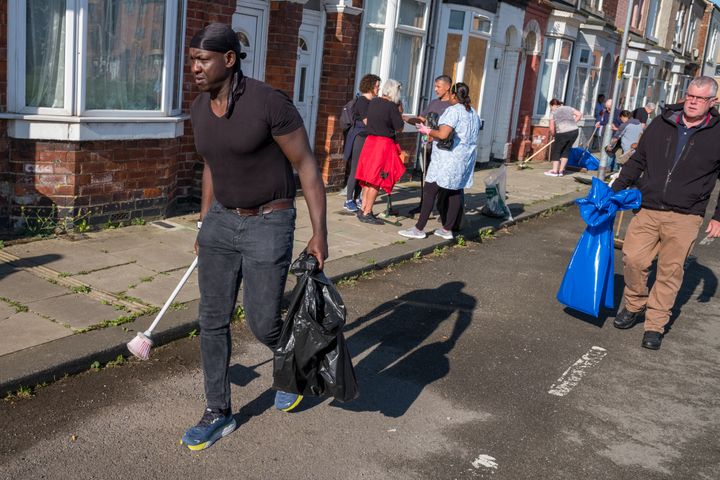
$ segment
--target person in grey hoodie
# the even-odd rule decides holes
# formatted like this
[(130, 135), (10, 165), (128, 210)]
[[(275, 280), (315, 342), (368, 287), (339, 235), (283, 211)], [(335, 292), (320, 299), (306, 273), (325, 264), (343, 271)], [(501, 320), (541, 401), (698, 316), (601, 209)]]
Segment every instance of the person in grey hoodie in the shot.
[[(642, 123), (637, 119), (632, 117), (632, 113), (627, 110), (623, 110), (620, 114), (620, 119), (622, 123), (613, 136), (613, 141), (611, 145), (616, 154), (615, 160), (618, 165), (624, 164), (634, 152), (644, 128)], [(618, 145), (623, 152), (617, 155), (617, 150)]]

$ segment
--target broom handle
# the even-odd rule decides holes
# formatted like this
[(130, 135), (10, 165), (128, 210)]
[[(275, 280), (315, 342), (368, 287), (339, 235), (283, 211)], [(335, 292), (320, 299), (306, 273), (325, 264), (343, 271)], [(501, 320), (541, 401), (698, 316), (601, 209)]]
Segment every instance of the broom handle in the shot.
[(623, 209), (620, 213), (618, 220), (618, 224), (617, 229), (615, 235), (616, 238), (619, 238), (620, 231), (622, 222), (623, 220), (624, 211)]
[(553, 143), (554, 143), (555, 139), (554, 138), (546, 144), (533, 154), (522, 162), (524, 165), (524, 163), (528, 163), (529, 161), (547, 148)]
[(198, 257), (195, 258), (166, 302), (148, 329), (143, 333), (147, 336), (149, 336), (165, 313), (176, 297), (180, 291), (195, 268), (198, 262)]

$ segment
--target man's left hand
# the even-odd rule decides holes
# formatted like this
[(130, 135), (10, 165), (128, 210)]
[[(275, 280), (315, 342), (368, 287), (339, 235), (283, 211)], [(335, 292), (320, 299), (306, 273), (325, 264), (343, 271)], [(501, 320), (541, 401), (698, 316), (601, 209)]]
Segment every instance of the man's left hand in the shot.
[(720, 237), (720, 221), (714, 220), (710, 220), (709, 224), (706, 230), (707, 236), (711, 238), (715, 238)]
[(318, 266), (319, 270), (322, 270), (324, 266), (324, 262), (328, 257), (328, 248), (327, 237), (322, 235), (313, 235), (313, 236), (308, 243), (306, 248), (306, 252), (314, 256), (318, 261)]

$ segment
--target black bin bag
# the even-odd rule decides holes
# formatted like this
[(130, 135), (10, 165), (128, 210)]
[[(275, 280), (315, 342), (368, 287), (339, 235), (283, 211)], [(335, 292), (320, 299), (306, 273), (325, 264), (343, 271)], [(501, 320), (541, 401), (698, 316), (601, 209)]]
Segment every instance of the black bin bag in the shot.
[(342, 332), (346, 317), (346, 309), (342, 299), (332, 283), (317, 267), (317, 260), (304, 252), (292, 264), (290, 270), (298, 279), (283, 326), (279, 342), (274, 352), (273, 367), (273, 389), (308, 396), (328, 396), (344, 402), (352, 400), (358, 396), (358, 387), (350, 355)]

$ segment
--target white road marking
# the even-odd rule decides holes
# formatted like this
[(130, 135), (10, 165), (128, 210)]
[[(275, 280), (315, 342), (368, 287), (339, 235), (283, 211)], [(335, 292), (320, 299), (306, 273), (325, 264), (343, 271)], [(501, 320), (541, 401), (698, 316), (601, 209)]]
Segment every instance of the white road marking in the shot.
[(485, 454), (481, 454), (472, 462), (472, 466), (477, 469), (481, 467), (497, 469), (498, 465), (495, 458), (489, 455)]
[(593, 346), (590, 350), (564, 372), (558, 380), (553, 384), (548, 392), (549, 394), (562, 397), (568, 394), (580, 381), (586, 373), (588, 369), (598, 364), (607, 354), (607, 350), (601, 347)]

